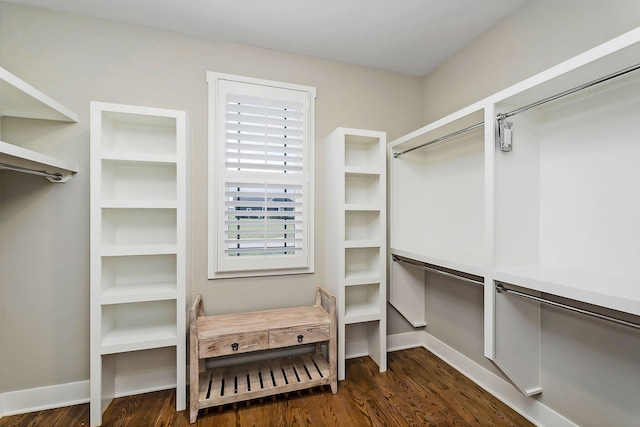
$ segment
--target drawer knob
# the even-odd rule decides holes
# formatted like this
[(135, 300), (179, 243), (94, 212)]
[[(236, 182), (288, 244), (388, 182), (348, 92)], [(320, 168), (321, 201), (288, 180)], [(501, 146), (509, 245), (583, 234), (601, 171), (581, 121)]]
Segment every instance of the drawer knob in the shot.
[(301, 334), (297, 336), (297, 339), (299, 343), (302, 343), (303, 339), (304, 338), (302, 334)]
[(231, 347), (233, 351), (237, 351), (239, 347), (239, 344), (237, 343), (233, 343), (232, 342)]

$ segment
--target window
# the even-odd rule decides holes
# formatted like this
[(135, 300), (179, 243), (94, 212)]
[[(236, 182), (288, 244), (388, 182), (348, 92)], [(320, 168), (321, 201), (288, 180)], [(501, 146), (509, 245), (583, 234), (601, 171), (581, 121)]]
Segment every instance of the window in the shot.
[(315, 88), (209, 72), (206, 77), (209, 87), (209, 278), (304, 273), (313, 272), (313, 190), (314, 110)]

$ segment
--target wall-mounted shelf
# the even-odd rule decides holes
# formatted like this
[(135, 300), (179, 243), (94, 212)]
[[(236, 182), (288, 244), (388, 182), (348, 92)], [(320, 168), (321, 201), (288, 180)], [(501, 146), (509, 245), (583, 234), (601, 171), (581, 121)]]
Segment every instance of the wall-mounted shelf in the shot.
[[(0, 66), (0, 117), (4, 116), (34, 119), (51, 120), (67, 122), (77, 122), (78, 115)], [(2, 168), (13, 170), (46, 176), (49, 181), (58, 183), (67, 182), (73, 174), (79, 171), (78, 165), (55, 157), (43, 154), (4, 142), (0, 141), (0, 163), (10, 167)]]
[(0, 141), (0, 163), (27, 169), (34, 171), (39, 171), (54, 175), (60, 174), (60, 179), (49, 177), (49, 181), (54, 182), (66, 182), (71, 178), (72, 174), (79, 172), (79, 165), (67, 161), (30, 150), (8, 143)]
[(59, 121), (74, 122), (78, 122), (78, 115), (0, 66), (0, 116), (5, 116)]
[(521, 266), (509, 268), (498, 269), (493, 273), (496, 281), (520, 285), (528, 289), (558, 296), (635, 315), (640, 317), (640, 288), (638, 279), (632, 279), (611, 275), (592, 273), (542, 266)]

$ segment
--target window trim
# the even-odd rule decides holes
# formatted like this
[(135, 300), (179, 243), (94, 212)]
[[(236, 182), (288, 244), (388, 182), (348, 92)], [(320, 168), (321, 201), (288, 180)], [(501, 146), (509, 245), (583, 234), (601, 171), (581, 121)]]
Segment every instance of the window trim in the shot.
[[(314, 273), (314, 167), (315, 145), (315, 108), (316, 88), (307, 86), (262, 79), (208, 71), (207, 75), (208, 91), (208, 182), (208, 279), (267, 276)], [(225, 125), (221, 122), (224, 115), (219, 113), (220, 91), (219, 86), (221, 81), (229, 81), (303, 92), (308, 95), (308, 145), (304, 161), (306, 170), (302, 180), (306, 180), (306, 192), (305, 196), (306, 210), (306, 229), (302, 229), (306, 236), (307, 244), (305, 249), (307, 254), (306, 266), (300, 267), (286, 267), (267, 269), (245, 269), (221, 270), (218, 258), (220, 241), (224, 239), (224, 231), (219, 226), (221, 211), (220, 205), (224, 206), (225, 199), (219, 200), (221, 193), (220, 187), (224, 188), (224, 177), (220, 178), (217, 172), (217, 166), (223, 151), (220, 146), (225, 142), (218, 139), (220, 127)]]

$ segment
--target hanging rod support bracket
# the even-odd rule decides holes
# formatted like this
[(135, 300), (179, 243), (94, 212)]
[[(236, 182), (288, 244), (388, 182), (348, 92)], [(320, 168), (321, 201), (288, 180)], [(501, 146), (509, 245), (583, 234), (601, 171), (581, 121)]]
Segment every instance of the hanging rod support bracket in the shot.
[(505, 152), (511, 152), (513, 147), (513, 142), (512, 140), (513, 134), (512, 128), (514, 123), (506, 121), (506, 115), (500, 113), (497, 118), (498, 130), (498, 142), (500, 151)]

